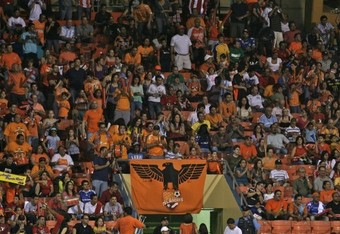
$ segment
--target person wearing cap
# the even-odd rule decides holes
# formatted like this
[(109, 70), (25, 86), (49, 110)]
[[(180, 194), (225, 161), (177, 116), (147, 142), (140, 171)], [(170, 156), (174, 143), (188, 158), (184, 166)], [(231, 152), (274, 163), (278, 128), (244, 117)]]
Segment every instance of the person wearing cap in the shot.
[(166, 138), (160, 135), (160, 127), (157, 125), (156, 124), (153, 128), (153, 130), (152, 134), (148, 135), (146, 138), (146, 146), (148, 157), (151, 159), (164, 159), (164, 148), (165, 150), (167, 145)]
[(241, 217), (236, 221), (236, 225), (242, 230), (242, 233), (249, 234), (247, 233), (252, 234), (259, 233), (260, 228), (261, 226), (253, 216), (251, 216), (250, 209), (248, 206), (243, 206), (242, 209), (242, 217)]
[(275, 161), (275, 169), (273, 170), (271, 170), (269, 178), (271, 179), (274, 184), (274, 186), (288, 186), (289, 178), (287, 171), (282, 169), (282, 161), (279, 159)]
[(166, 89), (164, 85), (163, 84), (163, 78), (160, 76), (156, 76), (156, 82), (151, 84), (148, 89), (147, 92), (149, 96), (148, 98), (148, 102), (149, 114), (151, 119), (156, 119), (157, 114), (160, 112), (161, 112), (161, 97), (165, 95), (166, 95)]
[(249, 32), (248, 29), (244, 29), (242, 33), (242, 35), (240, 39), (239, 39), (241, 44), (241, 48), (245, 51), (249, 52), (250, 51), (254, 51), (256, 49), (256, 45), (255, 40), (254, 38), (249, 36)]
[(202, 77), (206, 77), (206, 75), (207, 75), (210, 68), (214, 68), (215, 71), (216, 67), (214, 63), (213, 62), (213, 56), (208, 54), (207, 53), (204, 57), (204, 63), (201, 64), (199, 68), (200, 72)]
[(178, 34), (177, 34), (171, 38), (170, 47), (171, 45), (171, 58), (172, 64), (176, 65), (179, 71), (183, 70), (183, 68), (187, 70), (191, 70), (191, 59), (193, 59), (192, 43), (189, 36), (183, 33), (186, 31), (184, 26), (180, 25), (178, 28)]
[(161, 234), (165, 233), (168, 234), (172, 234), (174, 233), (172, 229), (170, 228), (169, 227), (169, 222), (168, 217), (164, 216), (166, 217), (162, 217), (161, 222), (161, 224), (155, 227), (155, 230), (154, 228), (153, 234)]
[(163, 73), (162, 72), (162, 67), (160, 65), (156, 65), (154, 68), (155, 72), (155, 74), (152, 79), (154, 81), (156, 81), (156, 76), (161, 76), (164, 81), (165, 77)]
[(145, 158), (145, 154), (140, 149), (140, 143), (138, 142), (134, 142), (132, 147), (132, 151), (128, 153), (128, 159), (143, 159)]
[(234, 219), (233, 218), (229, 218), (227, 221), (227, 227), (225, 229), (223, 234), (242, 234), (242, 230), (238, 227), (237, 226)]
[(314, 192), (312, 195), (312, 200), (309, 202), (308, 202), (306, 207), (308, 212), (308, 216), (309, 216), (311, 221), (320, 220), (328, 221), (329, 219), (327, 215), (328, 211), (325, 209), (325, 205), (320, 201), (320, 195), (318, 192)]

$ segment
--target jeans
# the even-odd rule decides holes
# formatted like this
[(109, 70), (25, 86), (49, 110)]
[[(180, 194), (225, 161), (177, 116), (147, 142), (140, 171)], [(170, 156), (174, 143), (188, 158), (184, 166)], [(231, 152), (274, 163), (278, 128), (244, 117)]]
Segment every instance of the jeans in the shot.
[(84, 8), (80, 6), (78, 6), (78, 20), (81, 20), (83, 13), (83, 11), (85, 11), (85, 15), (89, 21), (90, 19), (91, 21), (91, 8)]
[(151, 119), (156, 119), (156, 115), (161, 112), (161, 103), (159, 102), (154, 102), (150, 101), (148, 102), (149, 114)]
[(142, 107), (143, 103), (134, 101), (132, 102), (131, 103), (131, 118), (132, 120), (135, 116), (134, 117), (135, 113), (135, 110), (138, 109), (142, 110)]
[(97, 180), (93, 180), (92, 183), (92, 184), (95, 188), (95, 191), (98, 196), (99, 198), (103, 192), (108, 189), (108, 182), (106, 181)]
[[(71, 20), (72, 18), (72, 6), (64, 6), (63, 9), (60, 9), (60, 19), (63, 20)], [(62, 6), (59, 7), (62, 8)]]

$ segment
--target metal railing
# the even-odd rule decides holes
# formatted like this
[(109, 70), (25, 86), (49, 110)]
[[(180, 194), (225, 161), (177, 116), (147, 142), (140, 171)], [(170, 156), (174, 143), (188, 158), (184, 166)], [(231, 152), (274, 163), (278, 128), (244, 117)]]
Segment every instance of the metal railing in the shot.
[[(225, 158), (224, 158), (220, 161), (223, 161), (224, 169), (224, 173), (225, 177), (229, 176), (231, 178), (232, 184), (232, 188), (235, 192), (237, 188), (240, 187), (235, 178), (234, 173), (231, 169), (229, 165), (229, 164)], [(240, 199), (240, 205), (243, 206), (248, 206), (248, 203), (243, 193), (239, 190), (241, 192), (239, 193)], [(226, 158), (228, 156), (227, 154)]]

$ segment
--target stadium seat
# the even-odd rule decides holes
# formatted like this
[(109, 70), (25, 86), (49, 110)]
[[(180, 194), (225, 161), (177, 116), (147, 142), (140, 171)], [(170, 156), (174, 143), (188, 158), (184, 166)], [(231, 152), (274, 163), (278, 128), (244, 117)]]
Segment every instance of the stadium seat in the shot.
[(259, 122), (259, 118), (264, 114), (261, 112), (253, 112), (252, 115), (252, 123), (258, 123)]
[(293, 221), (292, 224), (292, 234), (307, 234), (311, 233), (311, 225), (310, 221), (303, 221), (299, 222), (297, 221)]
[(112, 230), (116, 222), (117, 221), (109, 221), (105, 222), (107, 230)]
[(310, 233), (315, 234), (327, 234), (331, 233), (331, 229), (330, 222), (326, 221), (311, 221), (312, 232)]
[(309, 203), (312, 199), (312, 198), (307, 197), (303, 197), (302, 199), (302, 203), (305, 204)]
[(291, 221), (281, 220), (271, 221), (272, 230), (272, 234), (290, 234), (291, 232), (291, 228), (292, 226)]
[(271, 222), (269, 221), (264, 220), (260, 220), (257, 222), (261, 225), (260, 232), (262, 234), (271, 234), (272, 232)]
[(340, 234), (340, 221), (332, 221), (331, 224), (331, 229), (332, 233)]

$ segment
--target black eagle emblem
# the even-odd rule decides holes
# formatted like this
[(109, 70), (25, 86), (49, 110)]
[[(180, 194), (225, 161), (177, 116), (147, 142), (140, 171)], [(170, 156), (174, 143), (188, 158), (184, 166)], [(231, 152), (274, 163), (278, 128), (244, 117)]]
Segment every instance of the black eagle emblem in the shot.
[(163, 182), (163, 189), (166, 190), (168, 189), (168, 184), (172, 182), (173, 189), (178, 191), (179, 184), (181, 184), (188, 180), (195, 180), (199, 178), (205, 168), (205, 164), (184, 164), (180, 170), (176, 170), (171, 162), (166, 162), (161, 166), (166, 167), (163, 170), (159, 169), (158, 165), (130, 164), (138, 174), (140, 178), (144, 179), (155, 180)]

